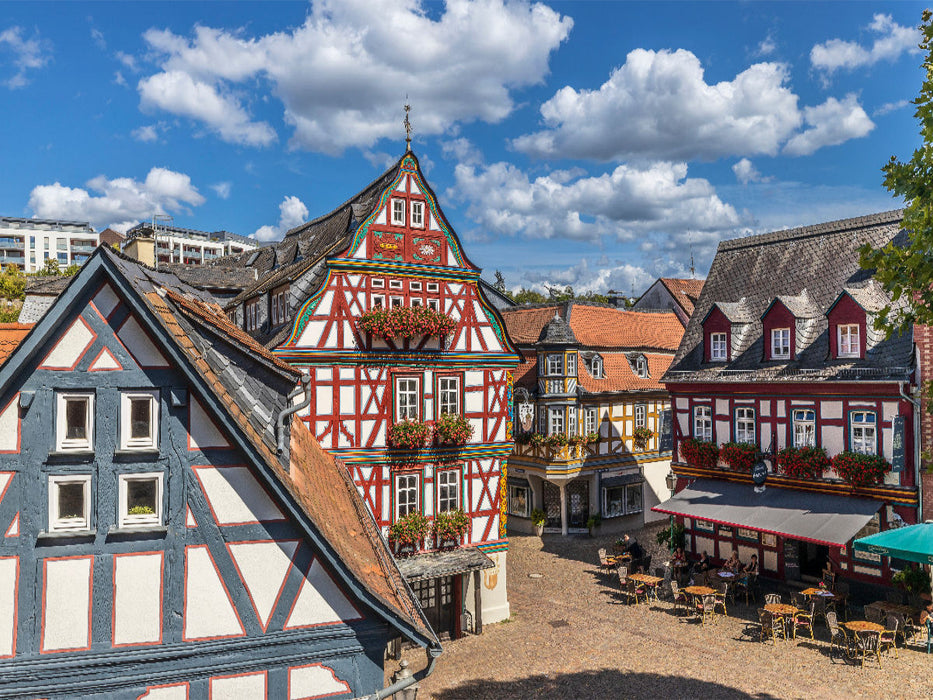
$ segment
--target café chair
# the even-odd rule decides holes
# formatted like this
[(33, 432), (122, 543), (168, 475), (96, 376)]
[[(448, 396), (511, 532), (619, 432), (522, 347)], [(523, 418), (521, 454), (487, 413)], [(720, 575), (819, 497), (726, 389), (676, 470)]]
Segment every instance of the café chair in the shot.
[(714, 613), (717, 608), (721, 608), (723, 616), (728, 616), (726, 605), (726, 600), (729, 590), (729, 584), (723, 582), (718, 585), (718, 589), (714, 596)]
[(601, 572), (605, 574), (611, 574), (614, 567), (614, 560), (610, 560), (607, 556), (607, 552), (605, 548), (598, 548), (599, 567)]
[(825, 573), (824, 571), (822, 578), (824, 584), (828, 590), (833, 591), (835, 590), (835, 586), (836, 574), (832, 573)]
[(836, 584), (835, 594), (836, 596), (833, 606), (838, 610), (840, 606), (845, 617), (846, 621), (848, 621), (848, 607), (849, 585), (848, 583), (841, 581)]
[(735, 595), (744, 594), (745, 598), (745, 604), (749, 605), (749, 595), (756, 603), (757, 601), (755, 590), (757, 574), (753, 573), (749, 573), (735, 583), (733, 601)]
[(714, 595), (704, 595), (693, 598), (697, 613), (701, 616), (701, 622), (704, 626), (707, 621), (714, 622), (714, 614), (716, 603), (716, 599)]
[(670, 583), (673, 603), (674, 607), (678, 612), (682, 609), (689, 612), (690, 602), (686, 594), (680, 590), (678, 583), (673, 580)]
[(897, 659), (898, 655), (896, 643), (896, 638), (899, 626), (897, 618), (893, 615), (888, 615), (885, 620), (885, 630), (879, 634), (879, 653), (893, 648), (895, 659)]
[(774, 593), (770, 593), (764, 595), (765, 604), (781, 604), (782, 602), (780, 594)]
[(815, 639), (813, 627), (813, 606), (812, 602), (809, 611), (802, 610), (798, 609), (793, 616), (793, 637), (796, 638), (798, 629), (808, 630), (811, 636), (811, 640)]
[(761, 631), (760, 634), (760, 641), (764, 642), (768, 639), (774, 640), (778, 637), (786, 640), (786, 631), (783, 619), (774, 617), (769, 611), (763, 609), (759, 609), (758, 614)]
[(882, 666), (880, 651), (880, 639), (881, 633), (875, 632), (866, 632), (857, 636), (857, 641), (858, 647), (861, 652), (861, 665), (864, 666), (867, 657), (872, 657), (876, 658), (880, 669)]
[(853, 650), (850, 640), (844, 628), (840, 627), (837, 620), (837, 614), (833, 611), (828, 611), (825, 618), (830, 634), (830, 655), (833, 659), (837, 649), (841, 655), (851, 658)]
[(882, 611), (878, 607), (871, 605), (865, 605), (864, 610), (865, 620), (878, 624), (882, 624)]

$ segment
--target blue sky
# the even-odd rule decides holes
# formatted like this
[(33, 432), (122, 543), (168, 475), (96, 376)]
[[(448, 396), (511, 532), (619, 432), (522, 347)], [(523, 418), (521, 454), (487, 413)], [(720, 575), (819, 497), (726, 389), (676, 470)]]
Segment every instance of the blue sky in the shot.
[(841, 2), (559, 2), (343, 0), (335, 2), (7, 3), (0, 4), (0, 215), (88, 220), (96, 227), (126, 227), (157, 212), (172, 214), (177, 225), (273, 238), (297, 223), (329, 211), (381, 173), (404, 150), (403, 103), (411, 101), (415, 149), (449, 219), (488, 279), (501, 269), (510, 287), (572, 284), (577, 290), (642, 290), (657, 276), (688, 276), (691, 256), (703, 276), (721, 239), (892, 209), (900, 205), (883, 189), (880, 168), (892, 154), (906, 159), (919, 142), (911, 104), (922, 79), (917, 42), (922, 3)]

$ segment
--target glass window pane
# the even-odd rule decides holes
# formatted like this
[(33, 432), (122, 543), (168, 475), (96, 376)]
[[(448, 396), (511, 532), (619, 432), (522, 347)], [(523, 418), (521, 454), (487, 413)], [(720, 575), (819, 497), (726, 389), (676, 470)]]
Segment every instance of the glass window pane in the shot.
[(130, 402), (131, 439), (145, 439), (151, 437), (150, 422), (151, 399), (147, 398), (132, 398)]
[(85, 490), (83, 482), (58, 484), (58, 519), (82, 519), (85, 517), (84, 512)]
[(87, 399), (66, 399), (66, 439), (85, 440), (88, 438), (87, 431)]
[(131, 480), (127, 480), (127, 515), (135, 515), (156, 514), (156, 506), (157, 488), (156, 479), (135, 479)]

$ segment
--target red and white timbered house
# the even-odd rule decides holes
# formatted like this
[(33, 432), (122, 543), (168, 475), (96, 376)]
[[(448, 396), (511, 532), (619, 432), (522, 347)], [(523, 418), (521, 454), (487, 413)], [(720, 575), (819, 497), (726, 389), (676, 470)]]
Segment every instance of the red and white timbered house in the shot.
[[(880, 583), (890, 579), (892, 562), (873, 553), (852, 551), (852, 538), (919, 520), (918, 364), (912, 332), (889, 337), (873, 328), (874, 316), (892, 300), (858, 261), (858, 248), (865, 243), (878, 248), (902, 235), (900, 210), (722, 242), (679, 350), (664, 380), (673, 400), (675, 452), (672, 467), (678, 478), (676, 497), (654, 509), (679, 516), (686, 527), (687, 544), (696, 554), (705, 549), (715, 561), (726, 559), (736, 548), (743, 563), (756, 553), (764, 573), (793, 581), (818, 576), (828, 558), (835, 573), (855, 582)], [(755, 447), (768, 471), (763, 491), (754, 487), (749, 469), (727, 461), (726, 450), (714, 451), (727, 443)], [(845, 467), (878, 456), (891, 468), (865, 484)], [(799, 457), (821, 449), (820, 468), (808, 469)]]
[[(466, 627), (509, 617), (505, 577), (506, 541), (503, 491), (505, 460), (511, 449), (511, 371), (519, 361), (498, 313), (481, 292), (479, 270), (467, 257), (423, 176), (416, 157), (409, 151), (387, 172), (333, 212), (288, 232), (280, 244), (237, 258), (234, 264), (255, 267), (259, 282), (236, 298), (227, 309), (239, 324), (282, 359), (310, 374), (312, 404), (301, 414), (323, 447), (344, 461), (369, 508), (388, 536), (391, 525), (415, 510), (432, 519), (440, 512), (462, 510), (471, 521), (457, 548), (439, 552), (434, 537), (420, 543), (424, 552), (399, 561), (439, 633), (461, 634)], [(408, 337), (367, 333), (360, 324), (360, 316), (377, 310), (414, 309), (421, 307), (443, 314), (453, 321), (452, 331)], [(409, 420), (432, 426), (443, 413), (464, 416), (473, 432), (464, 445), (442, 446), (433, 441), (415, 449), (396, 449), (389, 439), (393, 424)]]

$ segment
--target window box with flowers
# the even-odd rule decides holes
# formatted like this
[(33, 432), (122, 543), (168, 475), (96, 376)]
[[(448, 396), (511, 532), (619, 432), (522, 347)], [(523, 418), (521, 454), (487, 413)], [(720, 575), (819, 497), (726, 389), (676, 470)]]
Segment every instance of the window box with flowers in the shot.
[(831, 462), (826, 453), (825, 449), (821, 447), (785, 447), (777, 453), (777, 463), (781, 472), (787, 476), (796, 478), (813, 479), (822, 478), (824, 471), (831, 467)]
[(865, 486), (883, 483), (885, 473), (891, 472), (891, 464), (878, 455), (869, 455), (848, 451), (844, 451), (832, 458), (832, 467), (843, 480), (854, 486)]
[(756, 445), (745, 443), (730, 442), (722, 445), (719, 451), (719, 457), (730, 466), (733, 471), (746, 472), (751, 472), (752, 467), (757, 459), (759, 453)]
[(407, 419), (394, 424), (390, 427), (388, 437), (390, 446), (401, 449), (414, 450), (422, 448), (426, 445), (430, 433), (430, 429), (428, 425), (420, 421), (411, 419)]
[(453, 548), (459, 546), (463, 537), (470, 525), (470, 518), (460, 509), (442, 512), (436, 514), (433, 524), (433, 530), (438, 548)]
[(636, 427), (633, 434), (635, 446), (640, 449), (644, 449), (653, 435), (653, 433), (648, 427)]
[(436, 420), (434, 426), (434, 433), (435, 441), (438, 445), (447, 446), (463, 446), (472, 436), (474, 431), (473, 427), (467, 419), (463, 415), (448, 413), (443, 413)]
[(396, 547), (396, 553), (401, 555), (410, 554), (419, 549), (421, 544), (426, 538), (430, 529), (430, 521), (419, 511), (412, 511), (398, 520), (390, 526), (389, 532), (390, 538)]
[(562, 433), (555, 433), (545, 436), (544, 435), (543, 444), (549, 447), (561, 447), (568, 444), (568, 437)]
[(716, 467), (719, 455), (719, 450), (717, 446), (714, 442), (703, 441), (692, 438), (688, 438), (681, 441), (679, 445), (679, 452), (681, 456), (689, 465), (702, 468), (709, 469)]
[(372, 336), (384, 338), (411, 338), (417, 336), (441, 336), (449, 334), (456, 326), (456, 321), (445, 314), (426, 306), (399, 307), (388, 310), (377, 308), (363, 313), (358, 320), (358, 328)]

